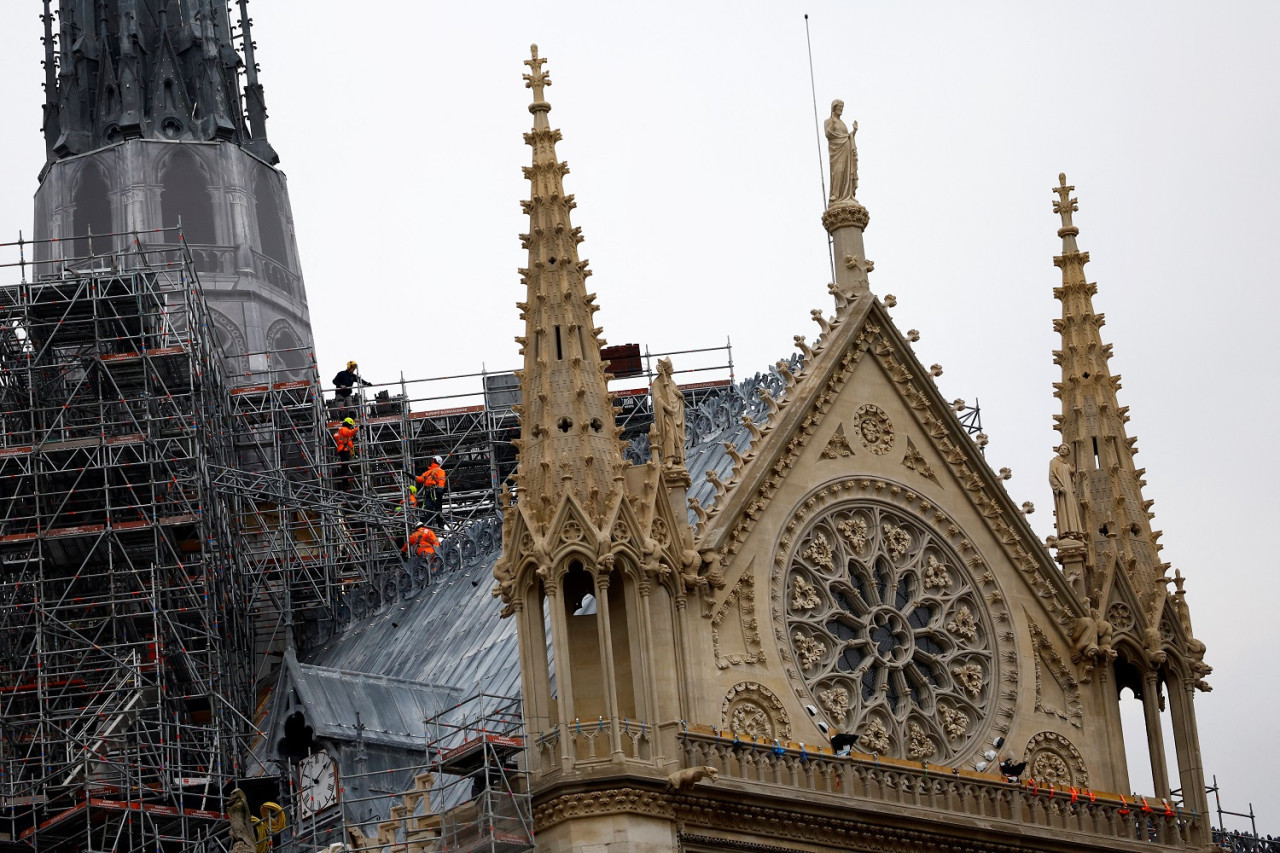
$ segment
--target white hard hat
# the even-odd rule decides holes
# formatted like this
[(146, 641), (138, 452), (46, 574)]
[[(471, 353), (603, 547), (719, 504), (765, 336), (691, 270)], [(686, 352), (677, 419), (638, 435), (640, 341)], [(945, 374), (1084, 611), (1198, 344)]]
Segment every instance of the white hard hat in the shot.
[(424, 522), (420, 522), (415, 526), (418, 528), (422, 528), (426, 526)]
[(433, 457), (433, 461), (437, 464), (442, 464), (443, 461), (441, 456), (437, 455)]

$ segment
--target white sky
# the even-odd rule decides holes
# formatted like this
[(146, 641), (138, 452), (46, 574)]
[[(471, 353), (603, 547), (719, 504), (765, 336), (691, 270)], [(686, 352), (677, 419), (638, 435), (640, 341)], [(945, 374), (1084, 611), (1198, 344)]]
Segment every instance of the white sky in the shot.
[[(1060, 170), (1078, 190), (1080, 235), (1123, 386), (1168, 559), (1184, 573), (1197, 634), (1208, 644), (1214, 692), (1196, 700), (1207, 775), (1218, 774), (1227, 809), (1262, 808), (1261, 831), (1280, 832), (1274, 785), (1276, 684), (1266, 634), (1280, 590), (1274, 558), (1257, 541), (1275, 520), (1280, 470), (1271, 438), (1280, 408), (1269, 372), (1280, 299), (1265, 266), (1280, 232), (1280, 110), (1280, 5), (1268, 2), (889, 3), (849, 2), (450, 3), (397, 0), (359, 6), (335, 0), (261, 0), (252, 4), (272, 141), (287, 173), (323, 377), (355, 357), (370, 380), (429, 377), (517, 367), (520, 244), (529, 94), (521, 80), (530, 42), (538, 42), (554, 83), (548, 92), (585, 242), (602, 308), (597, 317), (611, 343), (639, 342), (655, 351), (732, 344), (739, 378), (793, 352), (792, 334), (816, 335), (809, 308), (830, 309), (819, 165), (802, 14), (810, 14), (819, 113), (837, 96), (859, 123), (860, 199), (872, 213), (866, 239), (875, 293), (897, 295), (896, 323), (920, 330), (919, 358), (947, 369), (938, 382), (947, 398), (980, 399), (991, 466), (1012, 468), (1011, 495), (1038, 505), (1031, 522), (1042, 536), (1053, 528), (1046, 469), (1055, 442), (1052, 351), (1058, 217), (1049, 209)], [(0, 236), (31, 231), (31, 197), (41, 163), (39, 3), (8, 1), (0, 13), (0, 156)]]

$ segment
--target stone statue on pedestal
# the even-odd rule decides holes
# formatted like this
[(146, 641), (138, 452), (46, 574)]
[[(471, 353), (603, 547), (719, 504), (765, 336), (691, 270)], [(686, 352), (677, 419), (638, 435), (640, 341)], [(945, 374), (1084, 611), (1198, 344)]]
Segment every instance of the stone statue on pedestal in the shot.
[(1064, 444), (1058, 447), (1056, 456), (1051, 459), (1049, 469), (1049, 480), (1053, 493), (1058, 539), (1084, 540), (1084, 536), (1079, 507), (1074, 488), (1074, 480), (1076, 469), (1071, 460), (1071, 448)]
[(825, 134), (829, 144), (830, 172), (830, 184), (829, 207), (841, 202), (855, 200), (857, 185), (857, 150), (854, 138), (859, 126), (855, 120), (851, 132), (841, 118), (844, 102), (838, 99), (832, 102), (831, 114), (824, 124)]

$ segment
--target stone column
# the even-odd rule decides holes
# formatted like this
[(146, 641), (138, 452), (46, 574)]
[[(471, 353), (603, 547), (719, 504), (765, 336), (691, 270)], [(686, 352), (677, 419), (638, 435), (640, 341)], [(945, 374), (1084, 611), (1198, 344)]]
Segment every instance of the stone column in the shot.
[(610, 720), (609, 728), (612, 760), (619, 763), (625, 758), (622, 750), (617, 705), (617, 688), (609, 610), (609, 601), (608, 594), (610, 583), (609, 571), (612, 567), (612, 557), (601, 558), (599, 569), (601, 573), (596, 576), (597, 608), (597, 624), (600, 647), (602, 674), (605, 682), (604, 687), (605, 711)]
[(1156, 796), (1168, 798), (1170, 794), (1169, 778), (1158, 701), (1158, 681), (1156, 672), (1149, 671), (1144, 674), (1144, 686), (1142, 699), (1152, 773)]
[(563, 771), (571, 770), (576, 760), (576, 749), (571, 745), (569, 722), (573, 716), (573, 699), (569, 650), (567, 641), (568, 629), (564, 608), (558, 596), (558, 579), (544, 583), (551, 621), (552, 645), (556, 663), (556, 671), (561, 751), (561, 763)]
[(1184, 802), (1201, 816), (1198, 826), (1199, 835), (1193, 839), (1202, 843), (1209, 843), (1211, 823), (1208, 814), (1208, 803), (1194, 707), (1195, 684), (1191, 678), (1179, 678), (1176, 684), (1169, 684), (1170, 711), (1179, 768), (1179, 778)]
[(869, 214), (866, 208), (855, 200), (833, 203), (822, 215), (823, 225), (832, 237), (835, 262), (836, 285), (845, 296), (852, 300), (870, 292), (867, 276), (870, 266), (866, 259), (862, 233), (869, 222)]

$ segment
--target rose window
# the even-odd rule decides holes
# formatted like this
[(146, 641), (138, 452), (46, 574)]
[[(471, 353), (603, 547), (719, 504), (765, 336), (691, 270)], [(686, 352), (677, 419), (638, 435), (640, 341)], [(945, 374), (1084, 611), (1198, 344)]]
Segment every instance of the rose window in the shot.
[(798, 673), (813, 699), (837, 730), (857, 734), (861, 750), (935, 762), (958, 756), (980, 733), (983, 721), (991, 717), (998, 682), (993, 632), (985, 607), (962, 561), (949, 545), (916, 518), (900, 510), (869, 502), (842, 505), (816, 517), (796, 542), (784, 579), (781, 604), (788, 638)]

